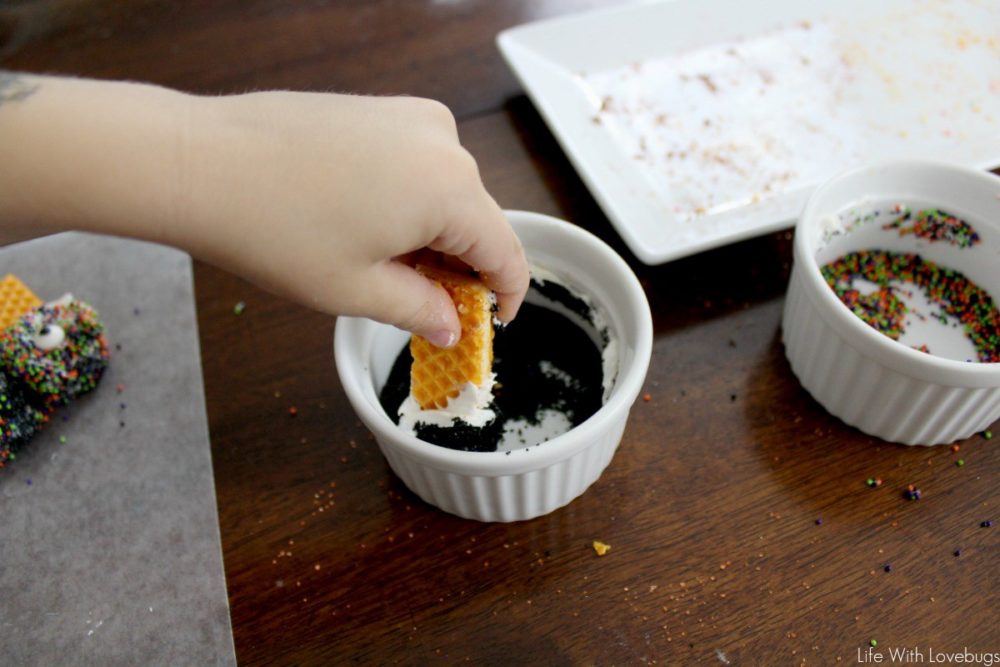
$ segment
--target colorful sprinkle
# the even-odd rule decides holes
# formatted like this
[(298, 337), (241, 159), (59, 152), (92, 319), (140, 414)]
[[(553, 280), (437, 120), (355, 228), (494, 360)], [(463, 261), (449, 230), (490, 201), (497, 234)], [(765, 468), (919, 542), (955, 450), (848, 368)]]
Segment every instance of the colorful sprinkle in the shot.
[(992, 432), (988, 430), (987, 430), (982, 433), (984, 439), (990, 440), (993, 436)]
[(295, 416), (299, 413), (298, 412), (297, 408), (295, 406), (291, 406), (288, 411), (290, 416)]
[(964, 459), (958, 459), (956, 462), (956, 466), (960, 467), (964, 466)]
[(234, 305), (233, 309), (233, 313), (238, 316), (242, 314), (246, 310), (246, 305), (244, 301), (239, 301)]
[(960, 248), (968, 248), (981, 242), (979, 236), (968, 223), (950, 214), (939, 209), (928, 209), (917, 212), (915, 219), (909, 208), (901, 208), (897, 212), (902, 214), (896, 220), (882, 226), (884, 230), (899, 229), (900, 237), (912, 234), (917, 237), (933, 242), (943, 241)]
[(48, 416), (34, 407), (25, 389), (20, 383), (0, 372), (0, 468), (4, 467), (4, 462), (15, 459), (15, 453), (32, 438), (37, 430), (48, 420)]
[[(933, 262), (924, 260), (918, 255), (879, 250), (865, 250), (851, 253), (821, 268), (822, 275), (838, 297), (857, 317), (893, 340), (898, 340), (904, 332), (904, 322), (908, 309), (897, 294), (898, 288), (891, 284), (901, 282), (912, 283), (925, 291), (929, 301), (938, 304), (947, 313), (960, 321), (966, 334), (975, 347), (980, 362), (1000, 362), (1000, 313), (989, 294), (957, 271), (938, 266)], [(853, 284), (860, 278), (878, 284), (878, 289), (864, 296)]]
[(603, 556), (610, 551), (611, 547), (610, 545), (596, 540), (592, 542), (592, 546), (597, 556)]
[(911, 501), (916, 500), (920, 500), (922, 495), (920, 490), (916, 488), (911, 484), (906, 489), (903, 494), (906, 499)]
[(893, 569), (892, 565), (888, 563), (883, 566), (883, 568), (884, 572), (888, 573), (892, 571)]
[(878, 643), (876, 639), (872, 638), (874, 639), (870, 639), (869, 644), (872, 648), (877, 647)]
[(992, 520), (986, 520), (981, 522), (980, 526), (983, 528), (988, 528), (992, 527), (993, 523)]

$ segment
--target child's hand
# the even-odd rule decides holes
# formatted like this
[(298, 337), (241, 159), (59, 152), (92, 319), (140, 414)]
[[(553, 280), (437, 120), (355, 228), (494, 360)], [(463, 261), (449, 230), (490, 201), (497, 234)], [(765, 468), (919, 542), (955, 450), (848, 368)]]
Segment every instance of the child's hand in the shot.
[(513, 318), (527, 290), (528, 272), (523, 250), (498, 206), (483, 187), (474, 159), (460, 146), (452, 113), (437, 102), (413, 98), (379, 98), (307, 93), (270, 92), (215, 99), (200, 98), (193, 100), (185, 170), (190, 173), (185, 209), (191, 225), (182, 243), (201, 256), (244, 275), (267, 288), (326, 312), (371, 317), (418, 333), (443, 346), (456, 342), (459, 332), (458, 318), (446, 291), (419, 275), (408, 262), (414, 252), (426, 248), (456, 257), (480, 272), (487, 284), (497, 292), (501, 321)]
[(246, 277), (271, 290), (328, 313), (367, 316), (413, 331), (443, 346), (458, 339), (457, 313), (444, 290), (417, 274), (410, 265), (416, 253), (428, 249), (456, 257), (478, 270), (498, 296), (501, 320), (513, 319), (526, 291), (529, 276), (522, 248), (499, 208), (483, 187), (474, 159), (460, 146), (452, 114), (440, 103), (414, 98), (381, 98), (309, 93), (269, 92), (217, 98), (195, 97), (160, 88), (138, 84), (0, 74), (23, 95), (0, 97), (0, 142), (8, 155), (0, 165), (0, 221), (7, 235), (73, 228), (131, 236), (172, 244)]

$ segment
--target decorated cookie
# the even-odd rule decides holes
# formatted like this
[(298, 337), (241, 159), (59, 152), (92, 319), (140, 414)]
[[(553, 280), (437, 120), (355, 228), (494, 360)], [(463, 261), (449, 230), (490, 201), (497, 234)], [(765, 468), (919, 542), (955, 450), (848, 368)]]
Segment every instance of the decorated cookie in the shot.
[(30, 440), (35, 433), (47, 420), (46, 415), (31, 405), (21, 385), (0, 371), (0, 468), (4, 467), (8, 461), (13, 459), (20, 448)]
[(95, 310), (89, 305), (67, 295), (56, 301), (47, 303), (24, 314), (15, 323), (0, 334), (0, 365), (14, 378), (24, 383), (28, 391), (37, 395), (40, 408), (47, 412), (59, 407), (95, 388), (107, 365), (109, 355), (102, 325)]

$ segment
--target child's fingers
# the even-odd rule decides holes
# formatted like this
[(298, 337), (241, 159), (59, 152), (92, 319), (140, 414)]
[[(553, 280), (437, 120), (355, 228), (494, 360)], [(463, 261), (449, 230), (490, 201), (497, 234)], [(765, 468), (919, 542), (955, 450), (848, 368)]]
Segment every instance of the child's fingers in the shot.
[(440, 347), (449, 347), (457, 343), (461, 334), (460, 323), (452, 300), (442, 287), (422, 276), (413, 268), (397, 261), (389, 261), (371, 267), (371, 280), (365, 285), (363, 290), (366, 302), (363, 306), (366, 316), (395, 326), (421, 336)]
[(497, 295), (499, 309), (498, 316), (501, 321), (508, 322), (514, 318), (525, 296), (530, 278), (526, 258), (520, 242), (500, 208), (490, 196), (484, 192), (485, 201), (475, 212), (456, 217), (453, 228), (445, 232), (430, 248), (454, 255), (479, 272), (484, 281)]

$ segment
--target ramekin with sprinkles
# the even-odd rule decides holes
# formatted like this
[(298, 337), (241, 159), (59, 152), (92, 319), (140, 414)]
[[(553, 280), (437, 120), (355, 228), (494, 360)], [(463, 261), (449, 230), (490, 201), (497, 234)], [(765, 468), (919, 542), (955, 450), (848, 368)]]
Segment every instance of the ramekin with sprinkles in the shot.
[(1000, 313), (995, 300), (1000, 294), (1000, 178), (985, 172), (939, 163), (909, 161), (868, 166), (840, 176), (815, 189), (797, 224), (792, 275), (782, 325), (786, 352), (793, 371), (808, 391), (832, 414), (868, 433), (890, 441), (912, 444), (941, 444), (969, 436), (1000, 418)]

